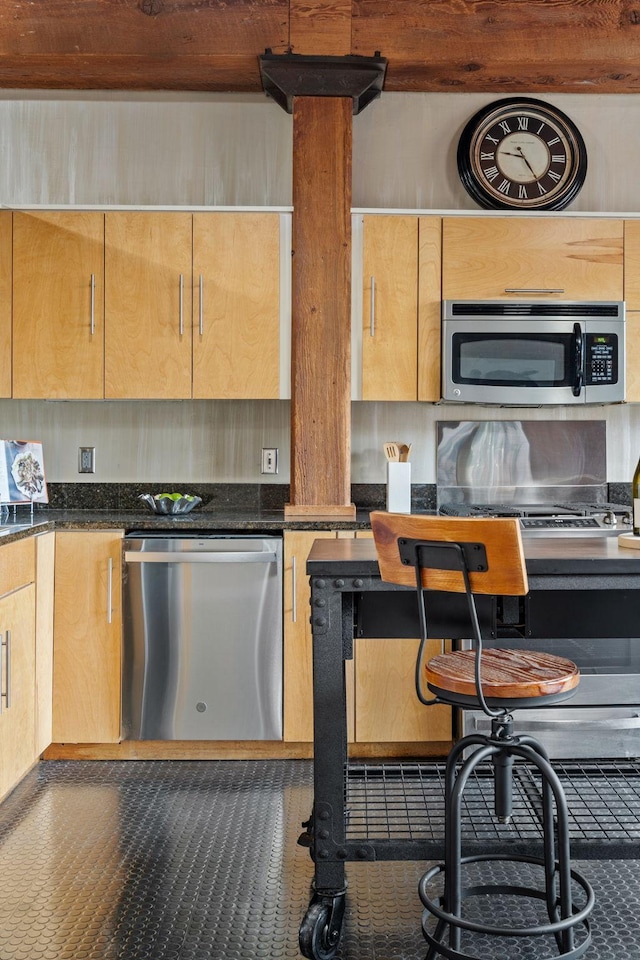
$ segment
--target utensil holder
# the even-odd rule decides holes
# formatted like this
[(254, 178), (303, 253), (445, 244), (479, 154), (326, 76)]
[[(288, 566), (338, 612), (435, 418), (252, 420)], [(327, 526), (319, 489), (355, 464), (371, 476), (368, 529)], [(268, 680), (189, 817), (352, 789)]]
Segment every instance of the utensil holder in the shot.
[(387, 497), (386, 501), (387, 511), (399, 513), (411, 513), (411, 462), (387, 461)]

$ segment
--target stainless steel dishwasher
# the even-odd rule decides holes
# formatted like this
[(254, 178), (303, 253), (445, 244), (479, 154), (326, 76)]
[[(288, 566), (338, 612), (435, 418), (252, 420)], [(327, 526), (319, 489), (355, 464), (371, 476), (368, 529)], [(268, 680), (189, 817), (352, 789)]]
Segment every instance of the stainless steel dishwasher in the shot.
[(282, 627), (282, 538), (273, 536), (217, 535), (150, 533), (134, 532), (125, 537), (123, 694), (122, 699), (122, 726), (124, 739), (183, 740), (278, 740), (282, 738), (282, 694), (283, 650)]

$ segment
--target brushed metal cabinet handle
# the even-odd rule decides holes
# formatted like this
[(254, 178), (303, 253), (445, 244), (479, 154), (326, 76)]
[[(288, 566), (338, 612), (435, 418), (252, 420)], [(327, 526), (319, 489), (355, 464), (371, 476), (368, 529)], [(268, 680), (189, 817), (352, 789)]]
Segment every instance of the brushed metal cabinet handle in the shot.
[(510, 294), (534, 294), (538, 295), (553, 294), (561, 294), (565, 293), (565, 290), (560, 288), (505, 288), (505, 293)]
[[(3, 707), (2, 700), (4, 696), (2, 679), (3, 673), (3, 658), (0, 654), (0, 716), (3, 712)], [(3, 632), (2, 636), (2, 640), (0, 642), (0, 651), (5, 647), (6, 643), (5, 639), (5, 635)]]
[(109, 557), (108, 562), (107, 596), (107, 623), (112, 624), (112, 610), (113, 588), (113, 559)]
[(199, 332), (200, 336), (203, 336), (204, 329), (203, 324), (203, 276), (201, 273), (199, 276)]
[(184, 275), (180, 273), (179, 278), (179, 334), (182, 338), (184, 331), (183, 301), (184, 285)]
[(297, 622), (297, 578), (296, 557), (292, 556), (291, 566), (292, 600), (292, 622)]
[(8, 710), (11, 705), (11, 697), (10, 693), (11, 681), (11, 631), (7, 629), (2, 645), (5, 649), (5, 706)]
[(95, 274), (91, 274), (90, 281), (90, 333), (93, 337), (95, 333)]
[(370, 277), (370, 336), (375, 337), (375, 277)]

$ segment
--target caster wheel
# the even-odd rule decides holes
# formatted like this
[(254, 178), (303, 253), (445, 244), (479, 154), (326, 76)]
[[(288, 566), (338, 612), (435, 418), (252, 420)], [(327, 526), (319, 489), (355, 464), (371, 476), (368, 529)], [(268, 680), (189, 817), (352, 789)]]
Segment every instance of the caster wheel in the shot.
[(312, 960), (331, 960), (336, 956), (341, 934), (342, 917), (344, 910), (344, 897), (335, 898), (333, 908), (331, 903), (320, 900), (313, 902), (309, 907), (300, 927), (299, 934), (299, 946), (303, 956)]

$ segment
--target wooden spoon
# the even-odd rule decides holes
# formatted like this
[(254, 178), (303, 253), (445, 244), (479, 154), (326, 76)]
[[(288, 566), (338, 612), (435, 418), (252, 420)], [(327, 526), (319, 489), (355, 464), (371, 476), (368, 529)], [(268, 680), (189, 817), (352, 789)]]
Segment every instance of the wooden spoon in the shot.
[(384, 445), (384, 452), (386, 457), (388, 461), (397, 462), (400, 458), (400, 452), (398, 444), (394, 442), (385, 442)]

